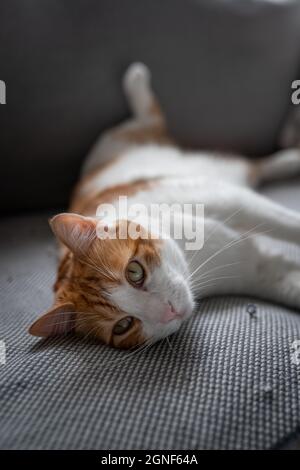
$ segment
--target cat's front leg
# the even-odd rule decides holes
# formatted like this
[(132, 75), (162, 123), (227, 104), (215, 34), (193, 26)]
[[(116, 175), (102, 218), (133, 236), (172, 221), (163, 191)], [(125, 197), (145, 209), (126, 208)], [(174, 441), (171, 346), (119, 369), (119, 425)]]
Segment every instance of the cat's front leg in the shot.
[[(174, 203), (180, 200), (182, 204), (187, 203), (202, 204), (204, 208), (204, 216), (210, 218), (218, 219), (234, 230), (247, 232), (246, 231), (250, 230), (256, 233), (267, 232), (270, 237), (284, 241), (295, 243), (300, 245), (300, 213), (286, 208), (281, 205), (274, 202), (250, 189), (227, 183), (218, 180), (214, 181), (204, 178), (193, 178), (180, 182), (176, 181), (162, 183), (162, 187), (166, 187), (166, 191), (162, 193), (169, 203)], [(159, 195), (159, 202), (161, 202), (161, 195)]]
[(271, 244), (266, 244), (265, 240), (251, 232), (239, 232), (219, 222), (207, 219), (205, 223), (206, 234), (203, 249), (197, 252), (186, 254), (190, 268), (190, 283), (195, 297), (200, 298), (216, 295), (224, 295), (231, 294), (253, 296), (300, 309), (300, 264), (286, 258), (284, 254), (272, 251), (267, 247)]
[(257, 262), (255, 263), (254, 270), (249, 280), (249, 294), (291, 307), (300, 309), (300, 261), (298, 262), (287, 258), (285, 254), (281, 252), (275, 252), (269, 249), (265, 239), (263, 243), (259, 238), (253, 240), (253, 248), (257, 253)]
[(216, 187), (214, 193), (212, 200), (208, 199), (205, 205), (208, 212), (218, 214), (219, 217), (225, 218), (227, 224), (234, 229), (244, 231), (251, 230), (257, 233), (266, 232), (271, 237), (283, 241), (291, 242), (300, 245), (300, 214), (272, 201), (265, 197), (256, 193), (250, 189), (237, 187), (229, 185), (220, 188)]

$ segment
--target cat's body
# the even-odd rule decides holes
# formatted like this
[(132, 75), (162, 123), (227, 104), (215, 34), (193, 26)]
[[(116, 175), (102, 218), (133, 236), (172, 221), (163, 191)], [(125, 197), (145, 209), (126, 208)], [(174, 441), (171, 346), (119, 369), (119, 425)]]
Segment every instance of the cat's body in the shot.
[[(71, 214), (60, 214), (52, 220), (53, 230), (64, 245), (56, 287), (56, 305), (31, 327), (31, 333), (40, 336), (64, 333), (73, 329), (84, 334), (96, 335), (100, 340), (117, 347), (131, 347), (164, 337), (176, 330), (192, 314), (195, 299), (222, 294), (252, 295), (300, 308), (300, 266), (288, 260), (280, 252), (276, 256), (267, 249), (262, 236), (267, 236), (283, 241), (300, 244), (300, 214), (288, 210), (255, 193), (251, 188), (270, 180), (300, 173), (300, 151), (292, 149), (252, 162), (242, 157), (215, 153), (183, 151), (176, 146), (168, 135), (164, 118), (150, 88), (148, 70), (141, 64), (133, 64), (124, 77), (124, 87), (134, 115), (132, 119), (106, 133), (96, 144), (86, 162), (79, 182), (72, 199)], [(166, 209), (174, 204), (204, 204), (204, 217), (200, 215), (204, 230), (204, 244), (202, 249), (186, 249), (189, 239), (153, 239), (99, 240), (96, 234), (98, 221), (95, 217), (99, 205), (109, 203), (117, 207), (119, 196), (127, 196), (128, 207), (138, 203), (149, 209), (154, 204), (166, 204)], [(128, 218), (122, 213), (115, 223), (119, 231), (124, 224), (128, 230)], [(137, 220), (151, 236), (145, 219)], [(128, 271), (134, 280), (142, 276), (142, 283), (128, 278)]]

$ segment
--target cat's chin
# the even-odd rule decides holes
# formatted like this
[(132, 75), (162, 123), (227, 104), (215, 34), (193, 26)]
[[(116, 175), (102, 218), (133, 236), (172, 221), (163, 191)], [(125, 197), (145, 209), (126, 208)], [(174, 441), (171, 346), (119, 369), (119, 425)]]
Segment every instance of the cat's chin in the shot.
[(161, 324), (158, 330), (157, 331), (154, 335), (155, 342), (156, 341), (158, 341), (167, 337), (177, 332), (187, 318), (181, 319), (176, 319), (178, 318), (171, 320), (168, 324), (164, 324), (161, 328)]

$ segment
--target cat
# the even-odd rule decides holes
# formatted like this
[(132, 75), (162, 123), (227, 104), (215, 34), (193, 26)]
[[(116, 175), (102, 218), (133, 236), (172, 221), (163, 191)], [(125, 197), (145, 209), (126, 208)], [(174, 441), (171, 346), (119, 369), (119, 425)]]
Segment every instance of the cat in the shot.
[[(300, 148), (300, 103), (297, 105), (292, 105), (279, 136), (279, 143), (280, 147), (286, 148), (291, 147), (295, 147)], [(299, 88), (297, 91), (299, 95)]]
[[(275, 254), (269, 250), (269, 238), (300, 245), (300, 214), (285, 208), (256, 193), (253, 188), (265, 182), (300, 173), (300, 149), (283, 150), (269, 157), (252, 160), (239, 156), (210, 152), (185, 151), (178, 147), (168, 133), (164, 116), (150, 84), (150, 72), (144, 64), (134, 63), (126, 71), (123, 81), (123, 87), (133, 114), (132, 118), (103, 134), (90, 153), (83, 167), (81, 177), (72, 197), (70, 212), (56, 215), (49, 223), (61, 246), (61, 257), (55, 287), (55, 301), (53, 307), (34, 322), (28, 331), (34, 336), (46, 337), (74, 332), (86, 336), (91, 336), (113, 347), (126, 349), (152, 343), (173, 333), (194, 313), (196, 303), (204, 297), (229, 294), (254, 296), (300, 309), (300, 265), (284, 256), (280, 251)], [(134, 226), (140, 236), (130, 237), (129, 226), (135, 222), (123, 218), (107, 221), (96, 216), (98, 205), (109, 203), (116, 205), (119, 196), (126, 196), (129, 206), (138, 203), (148, 207), (152, 204), (204, 204), (204, 215), (201, 219), (204, 231), (203, 249), (186, 249), (187, 238), (155, 237), (148, 233), (148, 225), (136, 222)], [(117, 238), (99, 237), (97, 233), (99, 223), (105, 232), (113, 226)], [(126, 237), (117, 236), (125, 229)]]

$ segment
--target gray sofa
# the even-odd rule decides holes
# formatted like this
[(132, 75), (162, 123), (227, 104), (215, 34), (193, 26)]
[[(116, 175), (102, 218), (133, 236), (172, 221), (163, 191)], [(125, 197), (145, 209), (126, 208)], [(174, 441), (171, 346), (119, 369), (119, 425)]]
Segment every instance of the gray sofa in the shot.
[[(120, 75), (131, 60), (144, 60), (153, 70), (154, 85), (166, 111), (172, 130), (182, 143), (192, 146), (230, 149), (252, 155), (261, 155), (275, 150), (289, 107), (291, 81), (299, 77), (300, 47), (300, 3), (295, 1), (181, 1), (149, 2), (91, 1), (88, 8), (83, 1), (61, 2), (45, 1), (19, 2), (4, 0), (2, 7), (0, 29), (5, 38), (5, 45), (0, 43), (0, 79), (5, 80), (7, 88), (7, 104), (0, 107), (2, 217), (0, 223), (0, 289), (1, 295), (0, 340), (6, 347), (6, 363), (0, 365), (0, 449), (261, 449), (298, 447), (300, 428), (300, 368), (293, 348), (300, 337), (300, 316), (298, 312), (252, 298), (223, 297), (201, 301), (198, 312), (177, 334), (145, 351), (132, 353), (114, 350), (89, 340), (70, 337), (41, 341), (28, 335), (26, 329), (36, 316), (51, 304), (57, 256), (55, 243), (47, 222), (48, 217), (66, 207), (69, 193), (87, 149), (101, 130), (124, 117), (127, 111), (120, 89)], [(263, 188), (265, 195), (300, 211), (300, 192), (299, 179)], [(285, 250), (288, 256), (300, 257), (300, 250), (290, 245), (279, 246), (273, 248)]]

